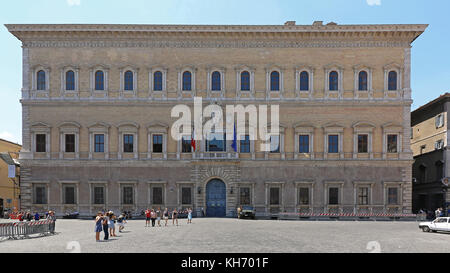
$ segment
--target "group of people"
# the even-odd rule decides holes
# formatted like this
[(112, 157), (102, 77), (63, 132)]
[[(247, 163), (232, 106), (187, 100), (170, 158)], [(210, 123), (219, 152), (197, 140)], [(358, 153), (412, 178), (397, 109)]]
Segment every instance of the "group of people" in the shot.
[(434, 211), (425, 209), (420, 209), (418, 213), (423, 215), (427, 218), (425, 219), (431, 220), (435, 219), (439, 217), (444, 217), (448, 215), (450, 215), (450, 209), (448, 209), (447, 213), (447, 215), (445, 211), (441, 206)]
[(118, 227), (118, 232), (122, 232), (125, 226), (126, 222), (126, 218), (127, 218), (125, 213), (123, 213), (117, 217), (112, 211), (104, 213), (105, 212), (98, 212), (95, 221), (95, 225), (96, 241), (99, 242), (100, 240), (100, 234), (103, 230), (104, 234), (104, 240), (108, 240), (110, 236), (111, 237), (117, 237), (115, 232), (116, 230), (115, 226), (117, 221)]
[(45, 213), (45, 217), (43, 214), (42, 216), (37, 212), (36, 211), (33, 215), (30, 211), (19, 211), (16, 215), (16, 219), (20, 221), (20, 222), (27, 221), (29, 222), (33, 220), (38, 221), (44, 219), (48, 220), (52, 220), (52, 221), (49, 225), (49, 230), (51, 233), (55, 233), (55, 225), (56, 219), (55, 212), (51, 210), (50, 210), (46, 212)]
[[(157, 220), (157, 224), (160, 228), (161, 226), (161, 219), (164, 219), (166, 227), (168, 224), (169, 214), (171, 214), (172, 222), (172, 224), (178, 226), (178, 215), (179, 213), (176, 208), (172, 211), (170, 213), (167, 207), (164, 211), (161, 211), (161, 208), (155, 209), (151, 209), (151, 210), (147, 208), (144, 213), (146, 218), (145, 227), (149, 227), (151, 222), (152, 227), (154, 227)], [(192, 223), (192, 210), (193, 209), (189, 208), (181, 212), (187, 214), (188, 224)]]
[[(111, 211), (106, 212), (98, 212), (95, 218), (95, 225), (96, 241), (99, 242), (101, 232), (104, 232), (104, 236), (103, 240), (107, 240), (111, 237), (116, 237), (116, 224), (117, 222), (119, 232), (122, 232), (127, 222), (127, 214), (123, 213), (118, 217)], [(153, 228), (157, 224), (160, 228), (162, 218), (165, 222), (165, 226), (168, 226), (169, 215), (171, 215), (172, 220), (172, 224), (178, 226), (178, 216), (181, 212), (187, 214), (187, 223), (190, 224), (192, 223), (192, 210), (191, 208), (184, 210), (180, 212), (175, 208), (173, 211), (169, 211), (167, 207), (163, 212), (160, 208), (156, 209), (148, 209), (143, 212), (146, 218), (145, 223), (145, 227), (149, 227), (151, 222)]]

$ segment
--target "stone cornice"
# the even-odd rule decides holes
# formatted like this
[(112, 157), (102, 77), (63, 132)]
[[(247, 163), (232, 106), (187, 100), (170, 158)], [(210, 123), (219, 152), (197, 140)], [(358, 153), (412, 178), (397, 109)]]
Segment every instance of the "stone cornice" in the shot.
[(136, 25), (69, 25), (9, 24), (4, 26), (23, 43), (23, 47), (187, 47), (196, 48), (219, 47), (231, 48), (246, 47), (250, 48), (265, 47), (379, 47), (393, 46), (404, 47), (408, 46), (426, 29), (427, 25), (328, 25), (322, 26), (300, 25), (290, 26), (270, 25)]
[(119, 31), (124, 32), (381, 32), (392, 31), (423, 32), (428, 25), (426, 24), (383, 24), (361, 25), (294, 25), (290, 26), (282, 25), (157, 25), (135, 24), (5, 24), (10, 32), (33, 32), (37, 31), (42, 32), (72, 32), (76, 31), (89, 32), (114, 32)]

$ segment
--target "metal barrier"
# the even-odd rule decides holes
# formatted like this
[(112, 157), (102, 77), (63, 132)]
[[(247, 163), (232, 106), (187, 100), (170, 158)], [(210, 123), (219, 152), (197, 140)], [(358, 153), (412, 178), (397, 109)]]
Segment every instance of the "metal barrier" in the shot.
[(354, 219), (356, 220), (362, 218), (368, 218), (376, 220), (377, 219), (387, 218), (392, 219), (413, 219), (417, 221), (423, 220), (423, 216), (419, 214), (394, 213), (289, 213), (284, 213), (271, 214), (272, 217), (276, 217), (279, 219), (299, 219), (303, 218), (318, 219), (332, 219), (341, 218)]
[(55, 231), (55, 222), (52, 220), (44, 220), (42, 221), (23, 222), (5, 223), (0, 223), (0, 237), (4, 237), (8, 239), (16, 239), (25, 238), (32, 234), (36, 234), (47, 235)]

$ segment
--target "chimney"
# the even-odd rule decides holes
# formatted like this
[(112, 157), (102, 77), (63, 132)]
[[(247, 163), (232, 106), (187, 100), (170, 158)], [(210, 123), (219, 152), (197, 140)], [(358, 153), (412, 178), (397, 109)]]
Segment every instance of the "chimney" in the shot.
[(323, 21), (314, 21), (313, 24), (313, 26), (322, 26), (323, 25)]

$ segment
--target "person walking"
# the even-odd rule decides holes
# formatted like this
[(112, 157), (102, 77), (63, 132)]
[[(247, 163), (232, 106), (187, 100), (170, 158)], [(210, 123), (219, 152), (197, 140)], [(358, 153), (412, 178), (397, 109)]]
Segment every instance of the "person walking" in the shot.
[(178, 215), (178, 212), (176, 208), (175, 207), (172, 213), (172, 220), (174, 226), (176, 221), (176, 223), (177, 227), (178, 225), (178, 217), (177, 219)]
[(157, 210), (156, 209), (157, 223), (160, 228), (161, 226), (161, 222), (160, 224), (161, 218), (161, 209), (159, 206)]
[(35, 221), (39, 221), (40, 217), (40, 216), (38, 212), (36, 212), (34, 216)]
[(440, 215), (440, 208), (437, 208), (435, 211), (435, 219), (439, 217)]
[(156, 226), (155, 225), (156, 217), (157, 217), (156, 213), (154, 209), (152, 209), (150, 214), (151, 218), (152, 227)]
[(49, 225), (49, 230), (51, 233), (55, 233), (56, 217), (54, 213), (54, 211), (49, 211), (48, 214), (47, 220), (51, 220), (51, 223)]
[(165, 208), (163, 215), (165, 222), (165, 226), (169, 225), (168, 224), (168, 220), (169, 216), (168, 208)]
[(110, 235), (112, 237), (116, 237), (115, 230), (115, 224), (116, 218), (113, 212), (111, 210), (109, 213), (109, 219), (108, 223)]
[(122, 213), (118, 218), (117, 222), (118, 222), (119, 229), (119, 233), (121, 233), (124, 228), (124, 226), (126, 222), (124, 213)]
[(103, 218), (102, 224), (103, 226), (104, 236), (104, 240), (108, 240), (109, 238), (108, 224), (109, 220), (109, 213), (107, 212)]
[(192, 210), (190, 207), (187, 212), (188, 212), (188, 216), (187, 217), (188, 221), (187, 222), (188, 224), (192, 223)]
[(146, 221), (145, 226), (146, 227), (150, 225), (151, 211), (147, 208), (145, 212)]
[(96, 238), (96, 242), (99, 242), (100, 240), (100, 234), (102, 230), (102, 228), (103, 216), (101, 212), (98, 212), (95, 221), (95, 228)]
[(202, 217), (206, 217), (205, 216), (204, 208), (202, 206), (201, 211)]
[(237, 214), (239, 220), (240, 218), (240, 214), (242, 210), (242, 208), (240, 205), (237, 209)]

